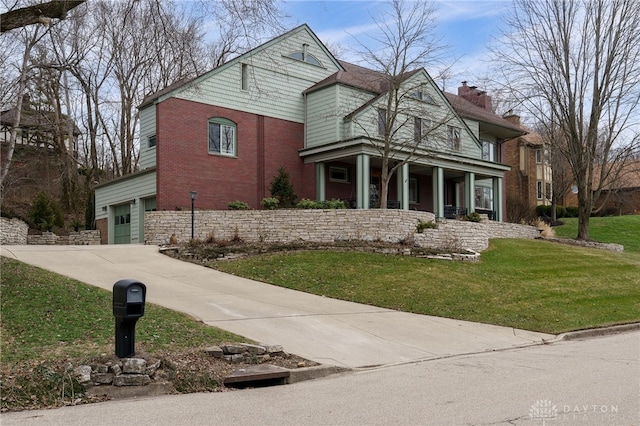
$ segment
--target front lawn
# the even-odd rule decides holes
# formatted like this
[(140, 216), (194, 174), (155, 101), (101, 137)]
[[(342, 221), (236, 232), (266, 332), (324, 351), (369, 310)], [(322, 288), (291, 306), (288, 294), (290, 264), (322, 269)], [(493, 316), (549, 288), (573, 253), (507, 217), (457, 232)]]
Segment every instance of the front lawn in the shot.
[[(640, 253), (640, 215), (628, 215), (624, 216), (598, 217), (590, 217), (590, 240), (609, 243), (615, 243), (624, 245), (626, 252), (631, 252)], [(578, 218), (561, 218), (564, 225), (554, 228), (558, 237), (569, 238), (576, 238), (578, 230)]]
[(353, 252), (311, 251), (265, 255), (229, 262), (213, 262), (209, 265), (222, 271), (289, 288), (340, 299), (417, 313), (502, 325), (554, 334), (579, 329), (640, 321), (640, 255), (636, 253), (619, 253), (575, 247), (543, 241), (521, 240), (493, 240), (489, 249), (482, 254), (481, 262), (476, 264)]

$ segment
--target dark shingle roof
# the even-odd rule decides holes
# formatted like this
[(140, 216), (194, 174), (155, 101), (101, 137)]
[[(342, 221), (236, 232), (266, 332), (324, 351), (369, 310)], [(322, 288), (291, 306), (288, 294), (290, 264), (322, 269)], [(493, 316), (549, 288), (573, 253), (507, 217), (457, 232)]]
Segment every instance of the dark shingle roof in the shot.
[(444, 94), (451, 105), (461, 117), (472, 119), (477, 121), (491, 124), (518, 132), (523, 134), (527, 131), (500, 116), (488, 110), (478, 106), (471, 102), (459, 96), (450, 93), (444, 92)]
[[(44, 111), (38, 111), (33, 109), (27, 104), (23, 106), (20, 116), (20, 123), (19, 127), (23, 128), (36, 129), (48, 133), (53, 133), (56, 121), (54, 112)], [(14, 126), (17, 109), (14, 108), (0, 112), (0, 125), (10, 127)], [(68, 115), (63, 114), (61, 118), (63, 131), (66, 131), (65, 127), (69, 125), (73, 125), (73, 135), (77, 136), (81, 134), (79, 129)]]

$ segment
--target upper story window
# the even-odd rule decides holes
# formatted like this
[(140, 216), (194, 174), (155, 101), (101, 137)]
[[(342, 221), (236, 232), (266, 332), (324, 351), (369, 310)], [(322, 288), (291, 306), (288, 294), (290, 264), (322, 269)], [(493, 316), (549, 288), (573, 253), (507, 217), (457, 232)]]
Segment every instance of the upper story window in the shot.
[(415, 144), (428, 144), (429, 135), (432, 125), (432, 120), (420, 118), (415, 116), (414, 121), (414, 140)]
[(543, 153), (542, 149), (537, 149), (535, 150), (536, 162), (537, 164), (541, 164), (543, 161)]
[(216, 154), (228, 156), (237, 156), (236, 124), (229, 120), (221, 118), (211, 118), (208, 123), (208, 152), (211, 154)]
[(414, 98), (428, 103), (435, 104), (435, 102), (431, 96), (422, 89), (418, 89), (410, 94), (410, 96)]
[(314, 65), (318, 66), (322, 66), (319, 60), (312, 55), (313, 54), (308, 53), (308, 45), (303, 43), (303, 47), (302, 51), (298, 51), (290, 53), (287, 57)]
[(493, 142), (486, 141), (482, 141), (482, 158), (483, 160), (495, 162), (496, 160), (496, 144)]
[(378, 108), (378, 133), (381, 137), (385, 135), (386, 128), (387, 114), (387, 110), (383, 108)]
[(248, 90), (249, 76), (248, 68), (248, 64), (241, 64), (241, 89), (244, 90)]
[(157, 142), (156, 135), (152, 135), (147, 138), (148, 146), (150, 148), (155, 147)]
[(447, 132), (448, 146), (450, 150), (456, 151), (460, 151), (461, 147), (461, 141), (460, 137), (461, 133), (461, 129), (453, 126), (447, 125)]

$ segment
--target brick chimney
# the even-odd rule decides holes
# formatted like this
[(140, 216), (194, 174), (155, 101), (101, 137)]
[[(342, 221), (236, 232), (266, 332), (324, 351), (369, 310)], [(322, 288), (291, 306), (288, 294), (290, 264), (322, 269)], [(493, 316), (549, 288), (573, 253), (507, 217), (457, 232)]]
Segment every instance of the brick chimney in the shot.
[(493, 112), (492, 108), (492, 104), (491, 97), (487, 95), (485, 91), (481, 91), (477, 89), (477, 86), (467, 86), (467, 82), (463, 81), (461, 86), (458, 89), (458, 96), (463, 98), (488, 111)]
[(506, 120), (518, 126), (520, 126), (520, 116), (516, 114), (514, 114), (513, 110), (510, 110), (502, 117)]

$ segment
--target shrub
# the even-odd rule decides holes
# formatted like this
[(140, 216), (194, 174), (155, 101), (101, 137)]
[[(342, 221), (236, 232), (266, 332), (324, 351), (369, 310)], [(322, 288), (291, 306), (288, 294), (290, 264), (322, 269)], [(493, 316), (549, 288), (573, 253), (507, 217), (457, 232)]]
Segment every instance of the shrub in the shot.
[(40, 191), (35, 197), (31, 211), (30, 216), (31, 221), (34, 226), (42, 231), (51, 231), (54, 226), (63, 227), (64, 223), (61, 210), (57, 202), (51, 199), (47, 193)]
[(574, 206), (567, 206), (566, 209), (566, 213), (565, 217), (577, 217), (579, 216), (578, 211), (578, 207)]
[(330, 199), (332, 200), (327, 200), (323, 202), (322, 203), (322, 207), (320, 208), (331, 209), (346, 209), (346, 202), (339, 199)]
[(551, 215), (551, 206), (545, 205), (540, 205), (536, 206), (536, 215), (539, 217), (543, 217), (545, 216), (550, 217)]
[(437, 223), (436, 223), (432, 221), (425, 221), (419, 220), (417, 225), (415, 230), (419, 233), (423, 233), (424, 229), (433, 229), (437, 228)]
[(273, 197), (267, 197), (269, 198), (264, 198), (261, 202), (262, 206), (266, 209), (268, 210), (272, 210), (277, 209), (279, 204), (279, 200), (277, 198)]
[(289, 179), (289, 173), (282, 166), (278, 170), (278, 174), (271, 183), (270, 193), (272, 197), (279, 199), (279, 205), (283, 208), (289, 208), (294, 206), (297, 196), (295, 193), (294, 188)]
[(482, 219), (479, 213), (475, 212), (473, 212), (463, 218), (464, 221), (475, 222), (481, 222)]
[(558, 206), (560, 205), (556, 206), (556, 218), (561, 218), (566, 217), (567, 211), (565, 207), (563, 206)]
[(303, 199), (298, 202), (295, 207), (301, 209), (318, 209), (322, 208), (322, 204), (317, 202), (316, 201), (303, 198)]
[(248, 204), (244, 202), (237, 200), (228, 203), (228, 209), (231, 210), (248, 210), (249, 208)]

